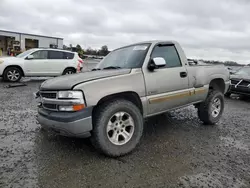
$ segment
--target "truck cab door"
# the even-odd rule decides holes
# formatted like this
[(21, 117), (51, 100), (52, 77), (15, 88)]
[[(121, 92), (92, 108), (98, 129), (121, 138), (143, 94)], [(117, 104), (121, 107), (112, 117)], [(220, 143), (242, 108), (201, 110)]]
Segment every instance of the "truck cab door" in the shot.
[(144, 73), (147, 96), (148, 106), (148, 114), (153, 115), (159, 113), (178, 107), (183, 106), (189, 103), (189, 93), (190, 95), (189, 86), (189, 82), (186, 67), (182, 63), (179, 57), (179, 55), (174, 45), (170, 44), (164, 45), (166, 44), (157, 44), (153, 49), (150, 59), (159, 57), (165, 59), (166, 65), (162, 67), (159, 67), (151, 71), (145, 68)]
[(48, 51), (46, 50), (39, 50), (34, 52), (27, 57), (25, 58), (24, 63), (24, 69), (25, 75), (30, 76), (42, 76), (45, 72), (46, 74), (45, 65), (45, 64), (48, 60)]

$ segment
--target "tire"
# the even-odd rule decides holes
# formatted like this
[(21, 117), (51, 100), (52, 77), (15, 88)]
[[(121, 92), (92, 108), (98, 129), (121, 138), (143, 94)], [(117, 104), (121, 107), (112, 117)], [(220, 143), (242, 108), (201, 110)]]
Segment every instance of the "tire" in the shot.
[(72, 74), (76, 73), (76, 70), (72, 68), (67, 68), (63, 71), (63, 75)]
[[(217, 123), (220, 119), (224, 110), (224, 96), (222, 93), (222, 92), (215, 90), (210, 90), (207, 97), (205, 101), (201, 103), (200, 104), (198, 108), (198, 116), (201, 121), (206, 125), (213, 125)], [(218, 106), (216, 102), (219, 100), (220, 101), (220, 110), (217, 109), (219, 108), (213, 108), (213, 104), (217, 107)], [(212, 110), (215, 109), (217, 110)]]
[[(110, 157), (117, 157), (125, 155), (133, 151), (136, 147), (140, 141), (143, 131), (143, 118), (141, 113), (139, 109), (132, 103), (128, 101), (122, 99), (118, 99), (111, 102), (106, 103), (98, 107), (98, 109), (94, 111), (93, 123), (94, 127), (93, 128), (91, 140), (94, 147), (100, 152)], [(118, 114), (121, 112), (125, 114), (120, 117), (125, 118), (130, 115), (133, 121), (130, 121), (131, 126), (134, 123), (133, 133), (130, 134), (131, 138), (126, 142), (125, 136), (123, 141), (120, 142), (125, 144), (117, 145), (120, 143), (114, 143), (111, 139), (112, 135), (110, 133), (116, 134), (114, 130), (107, 131), (108, 125), (111, 121), (114, 121), (113, 126), (120, 126), (115, 123), (117, 120), (116, 114)], [(119, 134), (124, 134), (126, 128), (122, 128), (124, 132), (119, 133), (118, 140), (124, 137)], [(126, 133), (133, 131), (126, 131)], [(112, 120), (114, 117), (115, 116), (115, 120)]]
[(226, 97), (230, 98), (231, 94), (232, 93), (228, 92), (225, 94), (225, 98)]
[(3, 74), (3, 79), (4, 81), (13, 82), (17, 82), (21, 79), (23, 75), (22, 74), (22, 70), (20, 68), (16, 67), (9, 67), (7, 68), (6, 68)]

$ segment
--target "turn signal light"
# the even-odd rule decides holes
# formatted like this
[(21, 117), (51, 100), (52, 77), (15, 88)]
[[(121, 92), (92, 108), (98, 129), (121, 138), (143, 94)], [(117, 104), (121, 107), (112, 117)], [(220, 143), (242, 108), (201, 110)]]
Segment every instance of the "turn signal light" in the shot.
[(73, 109), (74, 111), (78, 111), (84, 109), (85, 107), (85, 105), (83, 104), (76, 104), (78, 105), (73, 105)]
[(85, 105), (83, 104), (74, 104), (76, 105), (68, 106), (59, 106), (59, 111), (68, 111), (66, 112), (75, 111), (79, 111), (85, 108)]

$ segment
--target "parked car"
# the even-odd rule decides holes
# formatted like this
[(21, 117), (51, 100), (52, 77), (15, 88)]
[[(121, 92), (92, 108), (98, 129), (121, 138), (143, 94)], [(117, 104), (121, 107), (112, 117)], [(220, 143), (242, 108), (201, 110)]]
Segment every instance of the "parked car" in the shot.
[(82, 72), (85, 72), (90, 71), (96, 67), (99, 62), (100, 64), (100, 59), (96, 59), (88, 58), (84, 60), (84, 64), (82, 68)]
[(225, 95), (229, 97), (232, 94), (239, 94), (245, 96), (250, 96), (250, 67), (248, 66), (242, 68), (230, 76), (230, 78), (231, 82), (230, 87), (227, 93)]
[(198, 116), (204, 123), (209, 125), (217, 123), (221, 117), (224, 107), (224, 93), (228, 90), (229, 84), (229, 73), (225, 66), (190, 66), (184, 53), (181, 47), (177, 42), (165, 41), (151, 41), (123, 47), (113, 51), (102, 60), (93, 71), (72, 75), (64, 76), (48, 80), (41, 84), (38, 94), (41, 100), (38, 110), (38, 120), (43, 128), (52, 130), (59, 134), (68, 136), (85, 137), (91, 136), (92, 143), (101, 152), (109, 156), (115, 157), (124, 155), (130, 152), (136, 147), (140, 140), (143, 132), (143, 119), (175, 109), (184, 107), (190, 105), (194, 105), (198, 110)]
[(22, 53), (15, 57), (4, 57), (0, 58), (0, 76), (2, 76), (5, 81), (16, 82), (20, 80), (23, 76), (27, 77), (48, 76), (57, 76), (67, 74), (72, 74), (77, 72), (77, 66), (82, 67), (83, 60), (79, 57), (77, 53), (63, 50), (55, 49), (32, 49)]

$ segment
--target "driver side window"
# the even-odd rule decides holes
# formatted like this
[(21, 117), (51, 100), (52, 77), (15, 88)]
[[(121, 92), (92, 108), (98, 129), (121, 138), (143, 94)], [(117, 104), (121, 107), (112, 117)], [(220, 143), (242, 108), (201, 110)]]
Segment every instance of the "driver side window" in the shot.
[(182, 65), (177, 52), (174, 45), (159, 45), (154, 48), (154, 49), (151, 56), (152, 59), (157, 57), (161, 57), (164, 58), (165, 62), (166, 62), (166, 66), (162, 68), (170, 68), (177, 67), (181, 67)]
[(39, 50), (41, 51), (37, 51), (30, 55), (33, 55), (34, 58), (32, 59), (47, 59), (48, 57), (48, 51), (44, 50)]

